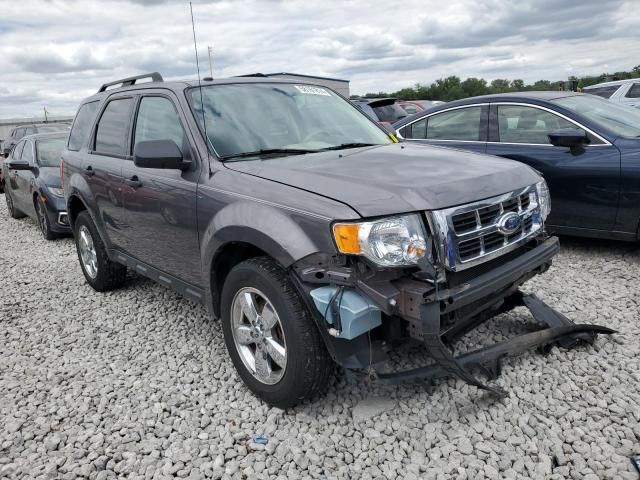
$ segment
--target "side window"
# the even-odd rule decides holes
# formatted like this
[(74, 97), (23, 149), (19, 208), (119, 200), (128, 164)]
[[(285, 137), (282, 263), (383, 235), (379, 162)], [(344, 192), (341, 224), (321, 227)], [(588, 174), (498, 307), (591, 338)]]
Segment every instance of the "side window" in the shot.
[(162, 97), (143, 97), (141, 101), (136, 120), (134, 139), (134, 151), (137, 144), (144, 141), (163, 140), (172, 140), (181, 150), (186, 157), (189, 150), (184, 131), (177, 112), (173, 104), (169, 99)]
[(24, 148), (22, 151), (21, 158), (21, 162), (26, 163), (33, 165), (34, 161), (33, 148), (33, 144), (29, 141), (25, 141), (24, 144)]
[(417, 139), (426, 139), (427, 125), (427, 118), (418, 121), (414, 123), (410, 126), (411, 130), (410, 138)]
[(12, 160), (17, 161), (20, 159), (25, 142), (19, 142), (14, 148), (11, 155), (12, 156)]
[(91, 129), (99, 103), (98, 101), (94, 101), (81, 106), (76, 116), (69, 136), (68, 145), (68, 150), (79, 151), (85, 143)]
[(481, 111), (483, 107), (477, 106), (446, 111), (428, 117), (426, 136), (427, 139), (460, 140), (473, 141), (480, 141)]
[(110, 101), (104, 111), (97, 125), (95, 143), (95, 152), (107, 155), (124, 155), (127, 151), (127, 136), (133, 98), (125, 98)]
[(541, 144), (550, 144), (547, 133), (554, 130), (571, 128), (576, 129), (576, 125), (552, 113), (534, 107), (515, 105), (498, 105), (498, 119), (499, 141), (506, 143)]
[(21, 129), (16, 130), (15, 139), (18, 140), (22, 138), (25, 134), (25, 129), (23, 128), (19, 128)]
[(627, 98), (640, 98), (640, 83), (634, 83), (629, 90), (626, 95)]
[(30, 135), (36, 133), (35, 130), (35, 128), (31, 127), (26, 127), (24, 135), (27, 136), (25, 135)]

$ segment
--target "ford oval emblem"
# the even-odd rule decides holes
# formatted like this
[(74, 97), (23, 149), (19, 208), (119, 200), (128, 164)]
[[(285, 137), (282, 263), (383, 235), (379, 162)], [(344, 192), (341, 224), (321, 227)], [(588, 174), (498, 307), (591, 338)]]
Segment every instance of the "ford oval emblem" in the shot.
[(516, 232), (520, 229), (522, 221), (520, 217), (517, 213), (513, 212), (507, 212), (500, 217), (497, 222), (497, 227), (500, 232), (504, 235), (510, 235)]

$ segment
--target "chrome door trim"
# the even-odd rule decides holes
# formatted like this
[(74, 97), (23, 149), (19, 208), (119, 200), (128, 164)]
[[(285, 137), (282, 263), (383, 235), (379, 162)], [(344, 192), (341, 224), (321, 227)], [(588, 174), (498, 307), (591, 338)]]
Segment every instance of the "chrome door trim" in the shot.
[[(538, 105), (522, 102), (491, 102), (458, 106), (453, 107), (428, 114), (402, 126), (401, 130), (417, 122), (434, 115), (462, 108), (477, 106), (492, 105), (523, 106), (535, 108), (539, 109), (558, 116), (571, 123), (577, 127), (586, 131), (603, 142), (602, 144), (590, 145), (585, 145), (585, 147), (593, 147), (612, 146), (610, 142), (600, 135), (576, 121), (552, 109)], [(526, 143), (494, 142), (490, 141), (484, 142), (480, 141), (460, 140), (434, 139), (405, 139), (399, 132), (400, 129), (396, 129), (396, 136), (407, 141), (413, 140), (416, 141), (427, 140), (431, 141), (452, 142), (461, 143), (459, 142), (481, 143), (492, 144), (515, 145), (538, 146), (545, 146), (558, 148), (550, 144)]]

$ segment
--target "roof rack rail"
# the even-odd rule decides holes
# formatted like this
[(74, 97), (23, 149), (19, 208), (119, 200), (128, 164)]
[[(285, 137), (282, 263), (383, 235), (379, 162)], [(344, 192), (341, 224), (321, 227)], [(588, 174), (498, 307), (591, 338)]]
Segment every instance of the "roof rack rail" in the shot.
[(251, 73), (253, 74), (249, 74), (237, 75), (237, 77), (268, 77), (268, 75), (261, 73)]
[(163, 78), (160, 73), (156, 72), (150, 72), (152, 73), (143, 74), (126, 78), (103, 84), (98, 91), (98, 93), (106, 91), (108, 87), (116, 85), (120, 85), (121, 87), (130, 86), (134, 85), (137, 80), (148, 78), (151, 78), (152, 82), (163, 82)]

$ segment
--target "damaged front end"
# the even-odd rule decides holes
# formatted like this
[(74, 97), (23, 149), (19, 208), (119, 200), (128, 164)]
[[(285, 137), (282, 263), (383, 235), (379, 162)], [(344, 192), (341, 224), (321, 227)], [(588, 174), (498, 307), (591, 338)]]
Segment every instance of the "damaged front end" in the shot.
[[(519, 288), (530, 278), (549, 269), (553, 257), (559, 250), (559, 241), (556, 237), (547, 238), (544, 233), (538, 197), (533, 187), (461, 207), (425, 214), (425, 221), (429, 228), (428, 254), (423, 256), (410, 268), (380, 268), (365, 259), (347, 255), (314, 254), (301, 260), (291, 268), (293, 281), (307, 300), (334, 360), (345, 368), (366, 370), (379, 380), (390, 383), (429, 381), (448, 376), (456, 376), (470, 384), (499, 396), (507, 394), (501, 389), (476, 379), (472, 371), (480, 370), (493, 379), (500, 373), (500, 359), (536, 347), (544, 349), (554, 344), (570, 347), (583, 343), (593, 343), (597, 333), (615, 333), (604, 326), (576, 324), (547, 305), (534, 295), (524, 295)], [(450, 348), (461, 337), (491, 318), (519, 306), (527, 307), (541, 329), (455, 357)], [(428, 365), (403, 371), (388, 371), (390, 346), (407, 342), (420, 343), (433, 361)]]

